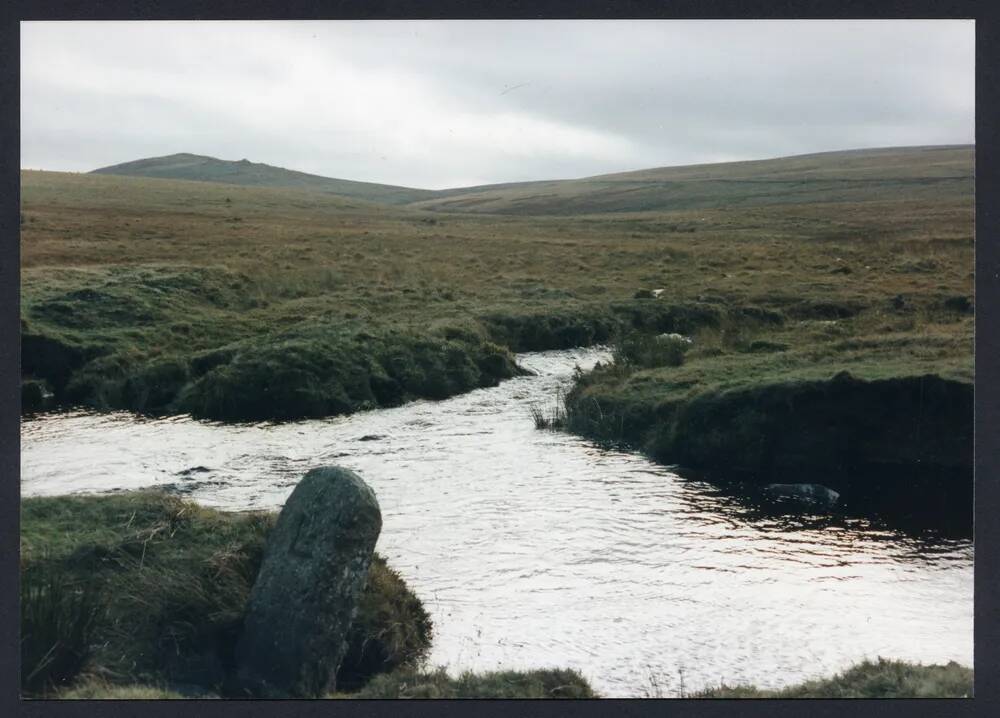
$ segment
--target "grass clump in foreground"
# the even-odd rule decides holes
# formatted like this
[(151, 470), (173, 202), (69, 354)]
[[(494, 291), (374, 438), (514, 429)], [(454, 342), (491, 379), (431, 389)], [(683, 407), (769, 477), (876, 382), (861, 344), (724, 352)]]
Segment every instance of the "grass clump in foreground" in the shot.
[[(222, 513), (161, 493), (135, 492), (110, 495), (25, 498), (21, 506), (22, 694), (38, 698), (94, 681), (112, 686), (199, 686), (202, 692), (221, 693), (233, 667), (235, 650), (249, 594), (259, 569), (268, 532), (273, 526), (275, 513)], [(374, 674), (417, 663), (429, 649), (432, 626), (421, 602), (377, 554), (348, 639), (348, 652), (338, 674), (338, 683), (345, 688), (359, 687)]]
[(830, 678), (813, 680), (778, 690), (761, 690), (751, 686), (722, 686), (692, 694), (691, 698), (782, 698), (786, 699), (807, 698), (863, 698), (872, 699), (895, 698), (967, 698), (973, 695), (973, 671), (953, 661), (943, 665), (925, 665), (879, 658), (876, 662), (866, 660)]
[(188, 696), (166, 688), (144, 685), (115, 685), (102, 680), (91, 679), (47, 697), (62, 700), (160, 700), (189, 698), (190, 697), (203, 698), (213, 697), (208, 695), (200, 696)]
[[(750, 685), (725, 685), (679, 696), (688, 699), (823, 699), (966, 698), (973, 696), (973, 670), (954, 662), (943, 665), (927, 665), (880, 658), (875, 661), (866, 660), (832, 677), (812, 680), (777, 690), (763, 690)], [(430, 671), (406, 668), (376, 676), (357, 692), (339, 692), (326, 697), (337, 699), (590, 699), (601, 697), (577, 671), (565, 669), (550, 669), (477, 673), (465, 672), (453, 679), (443, 668)], [(63, 699), (172, 699), (214, 696), (208, 695), (187, 695), (166, 688), (149, 685), (113, 685), (99, 679), (90, 679), (52, 696)], [(659, 690), (649, 697), (664, 698)]]
[(443, 668), (433, 671), (404, 670), (375, 677), (357, 693), (349, 694), (338, 693), (329, 697), (336, 698), (391, 699), (423, 698), (429, 699), (478, 698), (486, 699), (509, 698), (527, 699), (574, 698), (581, 699), (599, 697), (579, 673), (568, 669), (548, 669), (524, 671), (505, 671), (480, 673), (464, 672), (456, 678), (450, 677)]

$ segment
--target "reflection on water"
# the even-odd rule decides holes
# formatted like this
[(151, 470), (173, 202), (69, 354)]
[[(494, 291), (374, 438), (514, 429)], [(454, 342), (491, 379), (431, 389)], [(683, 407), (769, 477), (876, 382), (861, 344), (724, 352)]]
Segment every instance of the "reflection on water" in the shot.
[(436, 624), (431, 663), (457, 671), (557, 666), (578, 668), (605, 696), (640, 696), (653, 692), (653, 680), (665, 695), (690, 690), (724, 681), (774, 687), (839, 670), (864, 656), (972, 664), (972, 546), (967, 540), (911, 536), (857, 519), (768, 516), (710, 484), (684, 478), (633, 453), (604, 450), (571, 435), (535, 430), (528, 408), (534, 403), (550, 404), (558, 388), (568, 385), (574, 364), (586, 367), (607, 356), (597, 349), (521, 354), (520, 362), (537, 373), (442, 402), (423, 402), (350, 416), (275, 425), (217, 425), (183, 418), (144, 419), (125, 413), (67, 413), (26, 420), (22, 428), (22, 492), (24, 496), (161, 487), (223, 509), (277, 508), (309, 467), (335, 463), (357, 470), (378, 494), (384, 523), (378, 547), (424, 601)]

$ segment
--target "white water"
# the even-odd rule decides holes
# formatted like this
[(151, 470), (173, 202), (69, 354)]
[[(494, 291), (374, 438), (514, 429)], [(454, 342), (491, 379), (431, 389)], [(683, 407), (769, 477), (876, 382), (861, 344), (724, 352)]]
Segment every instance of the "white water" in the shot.
[(535, 429), (528, 410), (532, 403), (552, 407), (557, 388), (568, 386), (574, 364), (587, 368), (606, 355), (595, 349), (521, 354), (519, 362), (538, 373), (440, 402), (423, 402), (350, 416), (275, 425), (217, 425), (181, 418), (148, 420), (124, 412), (51, 414), (24, 421), (22, 429), (22, 495), (29, 496), (161, 486), (222, 509), (278, 508), (309, 467), (336, 463), (358, 471), (379, 495), (384, 527), (377, 547), (424, 602), (435, 623), (435, 638), (430, 663), (456, 671), (568, 666), (580, 670), (600, 693), (611, 696), (673, 695), (724, 682), (774, 687), (835, 672), (866, 656), (972, 665), (973, 555), (970, 541), (917, 538), (857, 521), (763, 517), (708, 484), (682, 478), (636, 454), (604, 450), (572, 435)]

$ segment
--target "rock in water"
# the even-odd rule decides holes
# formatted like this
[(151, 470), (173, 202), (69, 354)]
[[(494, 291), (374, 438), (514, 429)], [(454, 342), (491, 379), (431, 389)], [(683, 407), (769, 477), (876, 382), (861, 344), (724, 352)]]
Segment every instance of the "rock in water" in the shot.
[(289, 497), (269, 537), (259, 574), (252, 589), (243, 630), (236, 652), (237, 693), (267, 698), (314, 697), (335, 689), (335, 676), (347, 647), (345, 640), (356, 610), (357, 601), (365, 584), (382, 520), (375, 494), (357, 474), (339, 467), (321, 467), (308, 472)]
[(838, 502), (840, 494), (829, 488), (815, 483), (805, 483), (801, 484), (768, 484), (762, 491), (776, 498), (789, 498), (808, 503), (832, 507)]

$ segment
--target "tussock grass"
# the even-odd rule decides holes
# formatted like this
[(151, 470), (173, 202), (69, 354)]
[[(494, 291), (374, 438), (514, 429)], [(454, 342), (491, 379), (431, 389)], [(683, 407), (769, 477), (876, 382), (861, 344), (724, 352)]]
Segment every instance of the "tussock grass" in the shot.
[(198, 696), (188, 696), (166, 688), (146, 685), (115, 685), (99, 679), (92, 678), (47, 697), (62, 700), (164, 700), (190, 698), (190, 697), (203, 698), (214, 697), (210, 695)]
[[(22, 691), (35, 695), (71, 685), (76, 678), (101, 680), (114, 685), (195, 684), (219, 693), (233, 667), (234, 652), (251, 587), (257, 574), (274, 514), (218, 512), (172, 496), (148, 491), (107, 495), (26, 498), (22, 503), (21, 562), (27, 593), (23, 594), (22, 651), (28, 671), (23, 674)], [(429, 647), (432, 628), (427, 612), (397, 574), (378, 556), (373, 563), (348, 640), (349, 650), (340, 672), (346, 685), (360, 685), (373, 674), (420, 661)], [(82, 593), (50, 590), (52, 586), (87, 587)], [(59, 658), (45, 665), (45, 655)]]
[(683, 365), (685, 355), (689, 348), (689, 340), (677, 334), (640, 334), (636, 333), (619, 339), (613, 346), (613, 362), (620, 367), (639, 368), (676, 367)]
[(28, 696), (51, 691), (69, 683), (79, 674), (91, 656), (94, 637), (94, 627), (100, 607), (96, 599), (96, 590), (87, 578), (74, 575), (56, 566), (44, 562), (27, 566), (22, 572), (20, 589), (21, 631), (20, 648), (22, 689)]
[(973, 694), (973, 671), (953, 661), (943, 665), (925, 665), (880, 658), (875, 661), (866, 660), (830, 678), (809, 681), (779, 690), (769, 691), (750, 686), (722, 686), (691, 694), (690, 698), (827, 698), (838, 699), (853, 698), (876, 699), (899, 698), (971, 698)]
[[(820, 699), (971, 698), (973, 694), (973, 670), (953, 662), (943, 665), (928, 665), (880, 658), (875, 661), (866, 660), (830, 678), (812, 680), (777, 690), (763, 690), (751, 685), (722, 685), (690, 693), (683, 691), (675, 697), (693, 699)], [(440, 699), (491, 698), (543, 699), (547, 698), (590, 699), (600, 697), (577, 671), (563, 669), (477, 673), (466, 672), (454, 679), (442, 669), (432, 671), (405, 669), (377, 676), (359, 691), (350, 693), (340, 692), (326, 697), (337, 699)], [(52, 696), (62, 699), (172, 699), (196, 697), (217, 697), (210, 694), (186, 695), (166, 688), (147, 685), (115, 685), (96, 679), (89, 679)], [(642, 697), (651, 698), (667, 698), (654, 674), (650, 674), (651, 689)]]
[(534, 699), (572, 698), (581, 699), (598, 697), (583, 677), (576, 671), (565, 669), (476, 673), (464, 672), (456, 678), (449, 676), (443, 668), (435, 671), (402, 671), (376, 677), (357, 693), (332, 695), (337, 698), (382, 699), (412, 699), (416, 698), (445, 699), (503, 699), (507, 698)]

